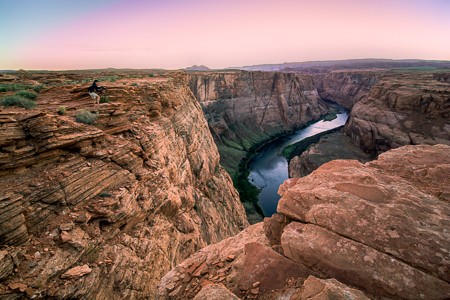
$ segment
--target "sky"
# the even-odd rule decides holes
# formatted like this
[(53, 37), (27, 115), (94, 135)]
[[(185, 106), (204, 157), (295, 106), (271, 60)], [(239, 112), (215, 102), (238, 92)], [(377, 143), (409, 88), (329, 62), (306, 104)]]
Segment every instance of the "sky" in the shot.
[(450, 0), (230, 0), (5, 0), (0, 0), (0, 69), (41, 69), (54, 70), (108, 68), (153, 68), (176, 69), (195, 65), (205, 65), (211, 68), (223, 68), (258, 64), (361, 58), (419, 59), (450, 60)]

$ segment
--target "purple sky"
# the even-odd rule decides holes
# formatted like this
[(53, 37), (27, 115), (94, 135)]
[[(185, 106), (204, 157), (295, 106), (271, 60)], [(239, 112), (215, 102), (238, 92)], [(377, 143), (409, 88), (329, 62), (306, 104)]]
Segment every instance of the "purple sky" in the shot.
[(199, 0), (168, 0), (164, 1), (122, 0), (72, 1), (50, 0), (2, 0), (0, 4), (0, 69), (75, 69), (115, 67), (176, 69), (196, 64), (203, 64), (213, 68), (269, 63), (277, 63), (297, 61), (357, 58), (409, 58), (450, 60), (450, 1), (442, 0), (381, 0), (377, 1), (349, 0), (317, 0), (313, 1), (295, 0), (235, 0), (221, 1)]

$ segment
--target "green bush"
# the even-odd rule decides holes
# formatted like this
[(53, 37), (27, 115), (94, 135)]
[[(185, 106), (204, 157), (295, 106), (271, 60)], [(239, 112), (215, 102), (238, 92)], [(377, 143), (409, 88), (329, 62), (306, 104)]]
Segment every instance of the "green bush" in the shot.
[(29, 99), (16, 95), (11, 95), (13, 96), (8, 96), (4, 97), (1, 101), (1, 105), (6, 106), (11, 106), (22, 107), (27, 109), (31, 109), (35, 107), (36, 103), (33, 101)]
[(14, 94), (18, 96), (19, 96), (33, 100), (36, 99), (37, 95), (34, 93), (29, 91), (21, 90), (23, 91), (19, 91)]
[(100, 102), (101, 103), (108, 103), (109, 101), (109, 97), (107, 95), (103, 95), (102, 97), (101, 95)]
[(66, 113), (66, 107), (64, 106), (60, 106), (58, 109), (58, 114), (61, 115), (65, 115)]
[(98, 78), (98, 79), (100, 82), (105, 81), (115, 82), (116, 81), (119, 79), (119, 76), (115, 75), (111, 76), (105, 77)]
[(80, 123), (89, 124), (89, 125), (94, 124), (97, 119), (97, 115), (90, 112), (84, 109), (80, 109), (82, 110), (77, 111), (76, 116), (76, 121)]
[(15, 91), (24, 90), (29, 89), (33, 87), (32, 85), (24, 84), (1, 84), (0, 87), (0, 92)]
[(33, 87), (33, 89), (36, 93), (40, 93), (40, 91), (46, 86), (42, 84), (40, 84), (38, 85)]

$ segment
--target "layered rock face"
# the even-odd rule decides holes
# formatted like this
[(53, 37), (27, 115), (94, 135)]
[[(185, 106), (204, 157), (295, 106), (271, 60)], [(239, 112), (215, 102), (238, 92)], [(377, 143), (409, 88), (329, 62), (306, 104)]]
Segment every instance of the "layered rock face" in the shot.
[(383, 76), (378, 83), (370, 91), (367, 97), (355, 104), (351, 112), (349, 119), (344, 130), (346, 134), (352, 138), (353, 142), (365, 151), (377, 154), (403, 145), (414, 144), (435, 144), (439, 143), (450, 144), (450, 86), (445, 73), (436, 74), (428, 73), (394, 73)]
[(241, 159), (245, 157), (249, 149), (276, 136), (303, 125), (312, 120), (318, 119), (322, 115), (327, 112), (326, 104), (320, 99), (311, 76), (285, 73), (263, 72), (229, 71), (231, 72), (207, 72), (191, 74), (190, 87), (196, 97), (201, 103), (221, 156), (221, 161), (225, 168), (234, 176)]
[(353, 105), (366, 98), (370, 90), (378, 81), (384, 72), (373, 70), (334, 70), (326, 73), (314, 76), (314, 81), (317, 87), (319, 95), (322, 99), (327, 99), (338, 103), (348, 109), (352, 109)]
[[(27, 111), (22, 109), (0, 109), (0, 294), (2, 299), (15, 299), (27, 296), (37, 298), (134, 299), (153, 298), (159, 279), (174, 266), (202, 247), (235, 234), (247, 226), (244, 210), (228, 174), (219, 164), (219, 155), (199, 105), (190, 92), (186, 75), (175, 74), (165, 78), (122, 79), (104, 84), (108, 87), (109, 102), (95, 108), (83, 85), (65, 85), (44, 89), (38, 96), (36, 109)], [(93, 126), (75, 122), (74, 115), (80, 107), (98, 112), (98, 120)], [(67, 106), (67, 113), (62, 116), (57, 115), (57, 106)]]
[(277, 209), (278, 213), (262, 223), (252, 225), (236, 236), (202, 249), (171, 271), (162, 279), (159, 289), (160, 299), (182, 299), (193, 297), (215, 283), (214, 289), (226, 289), (244, 299), (330, 299), (398, 298), (403, 299), (448, 299), (450, 295), (450, 204), (450, 145), (421, 146), (406, 146), (381, 154), (377, 160), (364, 164), (354, 160), (336, 160), (325, 164), (306, 177), (287, 180), (279, 189), (282, 196)]
[(370, 155), (365, 153), (355, 145), (354, 145), (349, 137), (340, 132), (335, 132), (322, 137), (318, 143), (312, 145), (300, 155), (293, 158), (289, 161), (289, 177), (292, 178), (306, 176), (325, 163), (337, 159), (355, 159), (361, 162), (367, 162), (375, 158)]

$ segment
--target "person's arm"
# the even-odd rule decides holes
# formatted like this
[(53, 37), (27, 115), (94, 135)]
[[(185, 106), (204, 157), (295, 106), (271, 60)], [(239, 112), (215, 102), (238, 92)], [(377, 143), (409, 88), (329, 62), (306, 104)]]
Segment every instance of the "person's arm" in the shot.
[(98, 87), (100, 86), (96, 86), (96, 91), (101, 92), (105, 90), (106, 89), (102, 86)]

